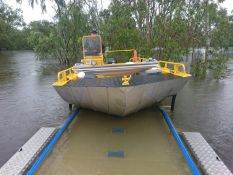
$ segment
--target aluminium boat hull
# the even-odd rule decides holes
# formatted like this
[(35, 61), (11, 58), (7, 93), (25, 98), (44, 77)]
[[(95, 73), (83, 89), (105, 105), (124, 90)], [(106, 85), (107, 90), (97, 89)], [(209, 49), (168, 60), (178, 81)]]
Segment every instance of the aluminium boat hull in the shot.
[(160, 101), (167, 97), (172, 95), (176, 95), (179, 91), (186, 83), (189, 77), (180, 77), (169, 74), (161, 74), (159, 75), (140, 75), (132, 77), (129, 82), (129, 86), (123, 86), (121, 82), (121, 78), (117, 77), (112, 78), (90, 79), (85, 78), (80, 80), (74, 80), (69, 82), (63, 86), (54, 86), (57, 92), (64, 100), (70, 104), (76, 105), (80, 107), (102, 112), (118, 116), (125, 116), (129, 114), (134, 113), (144, 108), (149, 107), (155, 103)]

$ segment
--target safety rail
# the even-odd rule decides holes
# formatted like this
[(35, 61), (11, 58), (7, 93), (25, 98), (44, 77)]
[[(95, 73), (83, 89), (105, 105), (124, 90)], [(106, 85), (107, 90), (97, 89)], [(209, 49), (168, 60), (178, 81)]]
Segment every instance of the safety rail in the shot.
[(124, 52), (131, 52), (135, 50), (136, 49), (125, 49), (123, 50), (113, 50), (105, 51), (105, 53), (111, 53)]
[[(187, 77), (191, 76), (190, 74), (186, 73), (186, 70), (184, 64), (180, 63), (171, 62), (165, 61), (158, 61), (158, 62), (160, 66), (161, 72), (165, 74), (169, 73), (173, 74), (177, 76), (183, 77)], [(58, 80), (52, 85), (57, 86), (62, 86), (64, 85), (71, 80), (77, 80), (78, 78), (77, 73), (75, 67), (72, 67), (65, 70), (58, 72)], [(100, 78), (106, 78), (105, 76), (103, 77), (97, 77)]]
[(158, 62), (160, 66), (161, 71), (166, 74), (166, 73), (170, 73), (175, 75), (183, 77), (188, 77), (192, 75), (187, 73), (186, 74), (186, 70), (184, 64), (180, 63), (173, 62), (163, 61), (158, 61)]
[(58, 77), (57, 82), (54, 83), (55, 86), (61, 86), (65, 84), (70, 80), (74, 80), (78, 78), (76, 73), (75, 72), (74, 67), (73, 67), (66, 69), (59, 72), (58, 73)]

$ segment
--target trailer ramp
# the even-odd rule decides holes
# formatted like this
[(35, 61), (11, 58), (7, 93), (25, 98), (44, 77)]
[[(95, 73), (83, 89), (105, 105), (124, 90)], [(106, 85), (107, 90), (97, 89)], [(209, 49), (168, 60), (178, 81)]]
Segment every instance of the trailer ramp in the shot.
[(157, 174), (161, 175), (180, 174), (191, 174), (190, 170), (177, 144), (169, 130), (160, 112), (152, 109), (147, 109), (134, 114), (133, 114), (126, 118), (121, 118), (97, 112), (86, 110), (80, 110), (78, 116), (74, 119), (57, 144), (39, 169), (38, 174), (43, 174), (58, 175), (62, 174), (99, 175), (122, 175)]

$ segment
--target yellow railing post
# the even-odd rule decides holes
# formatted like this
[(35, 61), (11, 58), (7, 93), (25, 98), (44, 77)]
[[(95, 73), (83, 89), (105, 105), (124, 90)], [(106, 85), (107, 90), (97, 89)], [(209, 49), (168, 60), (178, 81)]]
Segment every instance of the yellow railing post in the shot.
[(54, 83), (54, 85), (59, 86), (61, 86), (65, 84), (71, 80), (73, 80), (77, 79), (77, 75), (74, 71), (72, 66), (71, 68), (58, 72), (58, 78), (57, 82)]
[[(191, 76), (190, 74), (186, 73), (186, 70), (184, 64), (180, 63), (171, 62), (165, 61), (158, 61), (159, 64), (161, 69), (162, 73), (170, 73), (178, 76), (185, 77)], [(168, 65), (171, 65), (172, 67), (173, 68), (169, 68)]]

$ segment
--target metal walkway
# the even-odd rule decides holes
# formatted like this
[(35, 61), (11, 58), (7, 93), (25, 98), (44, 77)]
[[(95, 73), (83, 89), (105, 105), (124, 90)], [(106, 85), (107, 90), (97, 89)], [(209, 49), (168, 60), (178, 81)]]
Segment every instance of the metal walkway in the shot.
[(206, 141), (200, 133), (196, 132), (183, 132), (182, 134), (184, 138), (185, 141), (190, 149), (190, 150), (200, 166), (205, 175), (232, 175), (232, 174), (229, 169), (228, 169), (224, 163), (215, 152), (211, 147)]
[(0, 175), (14, 175), (23, 174), (32, 163), (38, 156), (50, 140), (55, 132), (57, 128), (47, 127), (43, 127), (33, 135), (10, 159), (1, 167), (0, 171)]

